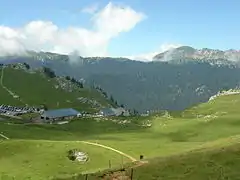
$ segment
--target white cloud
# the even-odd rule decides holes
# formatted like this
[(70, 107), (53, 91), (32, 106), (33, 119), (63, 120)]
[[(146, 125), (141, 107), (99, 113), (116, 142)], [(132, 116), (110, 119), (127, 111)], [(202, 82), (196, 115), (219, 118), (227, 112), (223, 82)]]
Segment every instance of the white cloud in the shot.
[(82, 9), (81, 12), (90, 14), (94, 14), (98, 9), (98, 7), (99, 7), (97, 3), (96, 3), (94, 4), (93, 4), (89, 6)]
[(135, 27), (137, 23), (138, 23), (146, 17), (143, 13), (140, 13), (135, 11), (131, 8), (126, 6), (125, 7), (121, 6), (117, 6), (113, 5), (115, 4), (109, 3), (104, 9), (96, 14), (95, 15), (92, 19), (94, 23), (95, 27), (100, 33), (104, 34), (109, 37), (105, 37), (105, 38), (109, 38), (117, 36), (119, 33), (128, 31)]
[(148, 61), (152, 61), (154, 56), (155, 56), (160, 53), (176, 48), (182, 46), (181, 44), (177, 43), (165, 43), (161, 45), (158, 49), (158, 50), (151, 52), (143, 54), (136, 55), (126, 56), (125, 57), (133, 60)]
[(168, 44), (162, 44), (160, 47), (160, 48), (162, 52), (167, 51), (171, 49), (172, 49), (182, 46), (182, 44), (176, 43), (177, 44), (174, 43), (170, 44), (172, 43)]
[(110, 2), (102, 9), (93, 14), (91, 21), (93, 25), (93, 29), (88, 29), (81, 27), (75, 27), (71, 26), (66, 28), (61, 28), (52, 22), (50, 21), (44, 21), (38, 20), (30, 22), (22, 27), (14, 28), (4, 26), (0, 26), (0, 55), (24, 53), (24, 50), (47, 51), (64, 54), (68, 54), (72, 52), (78, 52), (79, 55), (84, 56), (106, 56), (109, 42), (115, 37), (123, 32), (127, 32), (134, 28), (136, 24), (143, 20), (146, 16), (142, 13), (138, 12), (127, 6), (122, 6), (116, 5)]

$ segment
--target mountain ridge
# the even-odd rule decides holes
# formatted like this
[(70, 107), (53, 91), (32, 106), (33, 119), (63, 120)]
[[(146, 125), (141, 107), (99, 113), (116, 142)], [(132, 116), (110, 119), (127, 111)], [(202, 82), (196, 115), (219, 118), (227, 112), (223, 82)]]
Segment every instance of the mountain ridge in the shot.
[[(76, 55), (73, 57), (51, 53), (38, 52), (33, 52), (28, 56), (15, 56), (1, 57), (1, 62), (5, 64), (9, 64), (21, 62), (27, 62), (33, 69), (41, 67), (47, 67), (52, 69), (57, 75), (74, 77), (78, 81), (84, 82), (84, 85), (94, 87), (101, 87), (108, 94), (116, 99), (120, 104), (124, 104), (129, 109), (134, 109), (140, 112), (145, 112), (151, 110), (181, 110), (199, 103), (208, 101), (210, 97), (223, 90), (234, 89), (240, 86), (240, 68), (239, 64), (224, 59), (216, 60), (207, 59), (205, 60), (196, 60), (189, 58), (176, 57), (176, 59), (167, 62), (163, 61), (155, 61), (149, 62), (135, 61), (124, 58), (106, 58), (102, 57), (96, 58), (92, 57), (88, 58), (79, 57)], [(185, 46), (181, 48), (187, 50), (190, 54), (196, 50)]]
[[(180, 46), (176, 48), (172, 48), (163, 52), (158, 53), (157, 55), (153, 56), (152, 61), (143, 61), (137, 59), (137, 58), (133, 61), (140, 61), (146, 63), (148, 63), (154, 61), (168, 61), (175, 60), (180, 58), (182, 59), (205, 60), (226, 60), (231, 62), (235, 62), (240, 61), (240, 50), (231, 49), (225, 50), (206, 48), (197, 49), (190, 46)], [(16, 55), (1, 56), (0, 59), (4, 58), (5, 57), (17, 57), (34, 58), (34, 59), (43, 61), (44, 59), (55, 60), (59, 59), (59, 58), (71, 61), (73, 59), (75, 59), (75, 61), (82, 60), (101, 60), (110, 58), (113, 60), (133, 60), (124, 56), (114, 57), (108, 56), (102, 57), (94, 56), (84, 57), (77, 54), (79, 53), (73, 53), (68, 55), (66, 54), (61, 54), (52, 52), (38, 51), (40, 52), (34, 51), (27, 51), (21, 55), (18, 54)]]
[(153, 60), (156, 61), (162, 60), (166, 61), (182, 58), (197, 60), (221, 60), (219, 59), (226, 60), (236, 62), (236, 61), (240, 61), (240, 51), (238, 50), (231, 49), (227, 50), (212, 49), (208, 48), (196, 49), (192, 47), (188, 46), (179, 46), (181, 47), (174, 48), (158, 54), (153, 57)]

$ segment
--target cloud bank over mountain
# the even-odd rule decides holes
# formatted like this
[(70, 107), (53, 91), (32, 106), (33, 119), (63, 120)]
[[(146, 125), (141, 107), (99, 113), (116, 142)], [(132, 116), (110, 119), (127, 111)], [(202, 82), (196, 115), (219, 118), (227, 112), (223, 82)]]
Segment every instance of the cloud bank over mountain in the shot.
[(153, 59), (153, 57), (160, 53), (162, 53), (166, 51), (168, 51), (175, 48), (182, 46), (181, 44), (177, 43), (165, 43), (163, 44), (159, 47), (159, 48), (152, 52), (145, 53), (136, 55), (126, 56), (125, 57), (130, 59), (133, 60), (146, 61), (146, 62), (154, 60)]
[(89, 30), (83, 27), (70, 26), (65, 28), (62, 28), (50, 21), (36, 20), (28, 23), (21, 27), (14, 28), (1, 25), (0, 28), (0, 55), (2, 56), (12, 54), (21, 54), (25, 52), (25, 50), (46, 51), (64, 54), (69, 54), (73, 52), (78, 52), (79, 55), (84, 56), (108, 56), (108, 48), (109, 42), (120, 34), (132, 30), (135, 26), (146, 18), (146, 14), (136, 11), (128, 6), (123, 6), (109, 2), (103, 9), (100, 9), (95, 5), (82, 10), (92, 15), (91, 20), (92, 26)]

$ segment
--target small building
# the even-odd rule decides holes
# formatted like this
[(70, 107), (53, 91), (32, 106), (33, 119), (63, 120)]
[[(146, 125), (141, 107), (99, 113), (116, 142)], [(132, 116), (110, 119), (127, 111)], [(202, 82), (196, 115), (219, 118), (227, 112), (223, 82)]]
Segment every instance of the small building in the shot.
[(115, 116), (115, 112), (113, 108), (105, 108), (101, 110), (100, 110), (99, 114), (103, 116)]
[(116, 116), (129, 116), (130, 115), (129, 111), (128, 111), (121, 107), (114, 109)]
[(81, 115), (81, 113), (76, 110), (71, 108), (66, 108), (68, 109), (60, 109), (50, 110), (44, 111), (40, 118), (45, 122), (53, 123), (55, 121), (63, 121), (70, 120), (76, 117), (80, 117)]

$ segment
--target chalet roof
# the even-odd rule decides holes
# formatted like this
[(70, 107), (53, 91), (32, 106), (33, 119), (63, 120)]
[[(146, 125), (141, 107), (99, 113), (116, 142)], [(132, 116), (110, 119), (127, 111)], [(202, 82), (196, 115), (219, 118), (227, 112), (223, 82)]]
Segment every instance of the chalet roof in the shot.
[(79, 112), (76, 110), (71, 108), (67, 108), (65, 109), (58, 109), (45, 111), (41, 116), (43, 117), (54, 118), (66, 117), (71, 116), (76, 116), (81, 112)]

